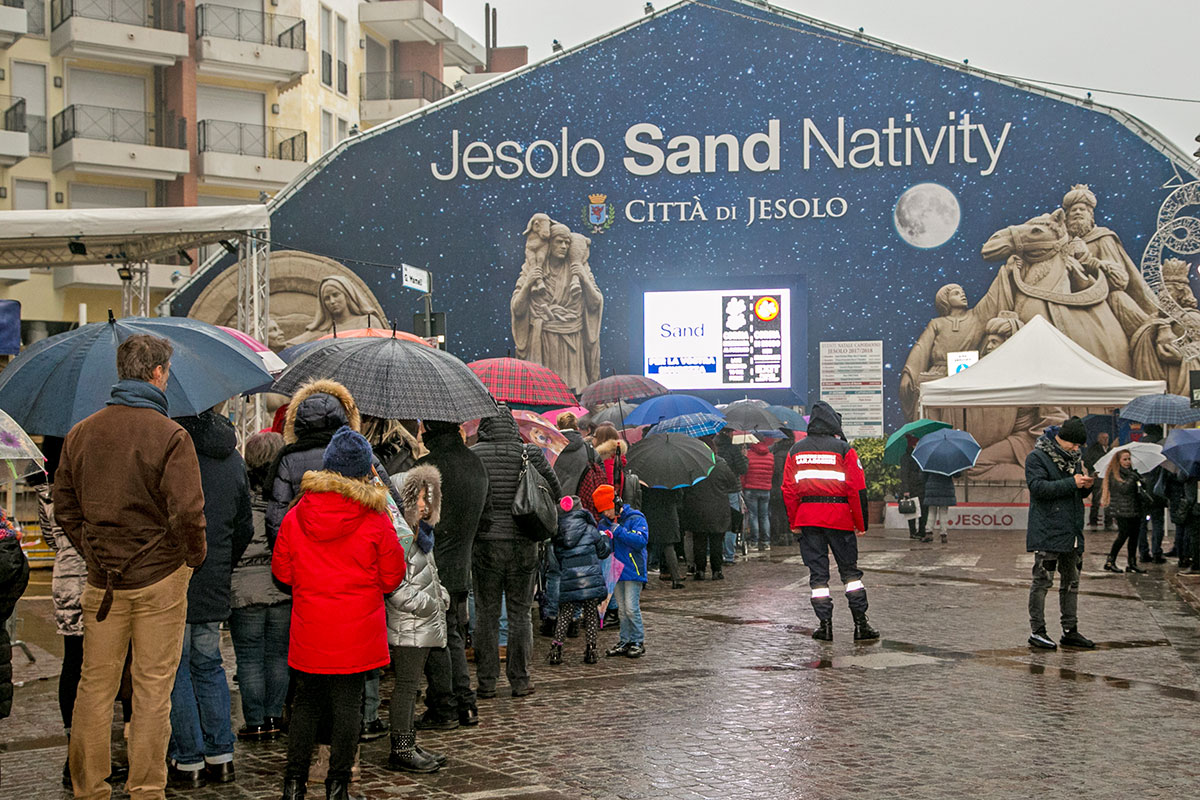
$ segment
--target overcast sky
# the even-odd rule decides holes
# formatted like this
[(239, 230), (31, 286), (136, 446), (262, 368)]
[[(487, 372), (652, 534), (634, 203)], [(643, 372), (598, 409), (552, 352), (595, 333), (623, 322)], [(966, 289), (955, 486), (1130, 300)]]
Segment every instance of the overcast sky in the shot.
[[(1003, 4), (969, 0), (784, 0), (772, 4), (851, 29), (862, 27), (870, 35), (953, 60), (969, 59), (972, 66), (1011, 75), (1120, 91), (1200, 99), (1200, 76), (1188, 55), (1195, 47), (1198, 0), (1090, 0), (1073, 3), (1050, 0), (1007, 0)], [(566, 47), (575, 46), (642, 17), (645, 0), (493, 0), (498, 12), (498, 45), (529, 45), (531, 62), (548, 56), (555, 37)], [(1200, 130), (1200, 104), (1151, 100), (1094, 92), (1095, 100), (1128, 111), (1155, 127), (1189, 155), (1198, 146), (1192, 139)], [(484, 41), (484, 0), (444, 0), (445, 14), (479, 40)], [(654, 6), (660, 10), (672, 4), (657, 0)]]

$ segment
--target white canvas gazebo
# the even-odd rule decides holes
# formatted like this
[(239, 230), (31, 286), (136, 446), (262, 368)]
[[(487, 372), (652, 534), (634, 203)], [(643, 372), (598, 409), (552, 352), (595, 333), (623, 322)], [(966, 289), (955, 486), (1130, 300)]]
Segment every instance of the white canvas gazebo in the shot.
[(1166, 392), (1166, 383), (1160, 380), (1146, 381), (1135, 379), (1106, 364), (1057, 329), (1041, 316), (1036, 316), (1003, 344), (969, 368), (956, 374), (922, 384), (920, 395), (921, 416), (930, 408), (1033, 406), (1097, 407), (1110, 408), (1125, 405), (1135, 397)]

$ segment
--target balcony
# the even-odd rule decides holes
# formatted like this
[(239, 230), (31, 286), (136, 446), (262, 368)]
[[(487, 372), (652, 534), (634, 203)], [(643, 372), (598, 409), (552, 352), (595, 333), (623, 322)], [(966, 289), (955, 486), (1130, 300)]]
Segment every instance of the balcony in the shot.
[(455, 41), (457, 27), (439, 11), (424, 0), (391, 0), (387, 2), (368, 2), (359, 4), (359, 22), (385, 39), (406, 42), (417, 42), (433, 44), (447, 44)]
[(453, 90), (429, 74), (421, 71), (395, 71), (391, 72), (369, 72), (360, 74), (360, 120), (368, 127), (408, 113), (452, 94)]
[(487, 65), (487, 52), (484, 45), (471, 37), (463, 29), (457, 28), (454, 41), (445, 43), (443, 50), (444, 65), (458, 67), (469, 72)]
[(170, 66), (188, 55), (188, 41), (183, 29), (183, 2), (169, 8), (165, 0), (51, 0), (51, 55), (94, 59), (146, 65)]
[(216, 4), (204, 3), (196, 7), (197, 53), (197, 71), (202, 74), (260, 81), (275, 84), (291, 84), (308, 72), (305, 20), (299, 18), (244, 10)]
[(0, 166), (10, 167), (27, 157), (30, 151), (28, 134), (26, 130), (25, 99), (0, 94)]
[(206, 184), (241, 188), (277, 190), (284, 187), (307, 167), (307, 147), (306, 132), (299, 130), (217, 120), (202, 120), (198, 122), (199, 179)]
[(137, 111), (77, 104), (67, 107), (53, 118), (53, 139), (52, 168), (57, 171), (70, 168), (77, 172), (159, 180), (173, 180), (189, 171), (189, 159), (186, 147), (186, 120), (170, 114), (154, 114)]
[(11, 45), (22, 36), (28, 32), (28, 13), (25, 8), (24, 0), (0, 0), (0, 48), (6, 48)]

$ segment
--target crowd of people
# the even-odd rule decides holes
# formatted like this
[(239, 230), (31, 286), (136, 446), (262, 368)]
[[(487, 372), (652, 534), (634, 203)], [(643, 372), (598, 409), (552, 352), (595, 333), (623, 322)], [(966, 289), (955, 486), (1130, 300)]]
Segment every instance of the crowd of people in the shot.
[[(329, 800), (348, 800), (360, 742), (388, 735), (388, 769), (420, 773), (437, 772), (448, 756), (421, 748), (416, 732), (478, 725), (480, 700), (497, 697), (502, 663), (512, 698), (530, 696), (535, 613), (549, 642), (549, 668), (573, 661), (566, 644), (583, 630), (583, 664), (599, 662), (598, 632), (604, 623), (619, 624), (619, 637), (603, 656), (639, 659), (648, 653), (640, 599), (651, 575), (679, 590), (690, 580), (723, 579), (740, 546), (764, 551), (793, 536), (807, 567), (818, 641), (832, 642), (831, 552), (854, 620), (854, 641), (875, 641), (856, 539), (867, 531), (864, 471), (833, 407), (815, 402), (806, 434), (738, 446), (729, 435), (702, 436), (714, 463), (706, 478), (684, 488), (649, 488), (630, 470), (624, 438), (612, 425), (584, 426), (569, 412), (556, 421), (568, 443), (551, 466), (538, 446), (524, 442), (512, 413), (503, 403), (481, 423), (472, 446), (458, 423), (365, 419), (348, 390), (332, 380), (312, 381), (294, 394), (272, 428), (251, 436), (240, 450), (231, 422), (211, 409), (192, 417), (168, 419), (166, 395), (172, 349), (168, 340), (139, 334), (119, 345), (117, 382), (107, 407), (75, 425), (64, 440), (46, 440), (47, 480), (38, 488), (42, 531), (56, 553), (53, 581), (54, 616), (65, 646), (58, 701), (69, 744), (62, 780), (81, 800), (108, 800), (112, 777), (124, 776), (132, 797), (162, 797), (167, 783), (186, 789), (235, 781), (234, 746), (288, 735), (283, 800), (305, 798), (317, 760)], [(1034, 557), (1029, 603), (1032, 647), (1054, 649), (1044, 618), (1044, 597), (1059, 572), (1063, 646), (1093, 647), (1078, 630), (1077, 595), (1083, 548), (1084, 497), (1096, 499), (1119, 528), (1106, 569), (1126, 546), (1130, 571), (1136, 571), (1135, 542), (1145, 547), (1144, 560), (1162, 559), (1162, 508), (1171, 507), (1180, 562), (1200, 571), (1200, 505), (1194, 480), (1139, 475), (1125, 452), (1112, 460), (1100, 481), (1091, 473), (1108, 443), (1080, 452), (1088, 437), (1080, 419), (1047, 429), (1025, 462), (1031, 501), (1027, 548)], [(905, 494), (921, 497), (945, 543), (945, 509), (955, 504), (953, 481), (933, 481), (906, 458), (901, 469)], [(556, 500), (556, 525), (535, 527), (515, 507), (531, 479)], [(221, 642), (223, 625), (232, 639), (243, 724), (236, 730)], [(111, 749), (113, 703), (121, 698), (129, 764), (114, 764)], [(0, 570), (19, 571), (25, 559), (6, 558), (16, 540), (5, 518), (0, 523)], [(389, 668), (394, 679), (387, 724), (380, 719), (380, 680)], [(0, 604), (9, 614), (25, 584), (14, 573)], [(931, 542), (924, 515), (910, 522), (910, 536)]]

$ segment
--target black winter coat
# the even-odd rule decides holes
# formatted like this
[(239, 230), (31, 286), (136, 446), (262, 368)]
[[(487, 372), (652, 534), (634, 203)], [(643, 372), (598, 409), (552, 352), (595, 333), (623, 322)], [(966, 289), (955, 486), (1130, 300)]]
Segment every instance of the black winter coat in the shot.
[(442, 504), (440, 520), (437, 524), (434, 551), (441, 583), (452, 594), (466, 592), (471, 589), (471, 571), (473, 544), (478, 533), (488, 530), (492, 523), (492, 507), (490, 502), (488, 473), (480, 457), (468, 448), (456, 430), (434, 434), (426, 432), (423, 441), (429, 453), (417, 462), (417, 466), (434, 466), (440, 471), (442, 492), (447, 501)]
[(924, 473), (924, 489), (922, 497), (923, 503), (930, 507), (952, 507), (957, 505), (956, 490), (952, 478), (938, 473)]
[(205, 502), (207, 556), (191, 577), (188, 592), (187, 622), (191, 624), (226, 621), (230, 615), (231, 580), (233, 569), (253, 537), (253, 519), (245, 464), (237, 449), (236, 434), (232, 424), (224, 417), (207, 410), (199, 416), (179, 418), (175, 420), (191, 435), (197, 453)]
[(749, 468), (749, 462), (748, 457), (741, 446), (733, 444), (731, 440), (727, 441), (721, 437), (717, 438), (715, 452), (721, 458), (725, 460), (729, 468), (736, 477), (740, 477), (746, 474)]
[(10, 716), (13, 698), (13, 690), (11, 658), (12, 650), (10, 639), (5, 626), (15, 609), (18, 600), (25, 591), (29, 577), (29, 565), (20, 544), (20, 539), (14, 535), (6, 535), (3, 528), (7, 526), (7, 518), (0, 513), (0, 546), (0, 719)]
[(1073, 474), (1065, 474), (1047, 454), (1036, 448), (1026, 457), (1025, 476), (1030, 495), (1030, 503), (1027, 536), (1027, 552), (1042, 551), (1057, 553), (1082, 552), (1084, 545), (1083, 533), (1084, 519), (1083, 498), (1093, 490), (1076, 488)]
[(559, 455), (554, 464), (554, 470), (558, 478), (563, 495), (577, 495), (581, 477), (590, 464), (596, 460), (596, 455), (591, 445), (586, 442), (578, 430), (563, 430), (563, 435), (568, 439), (568, 444)]
[(912, 451), (908, 450), (901, 458), (900, 473), (900, 490), (902, 494), (907, 494), (924, 502), (925, 488), (925, 474), (912, 456)]
[(683, 529), (697, 533), (727, 532), (730, 528), (731, 514), (729, 494), (740, 491), (741, 487), (740, 482), (726, 461), (719, 455), (715, 457), (716, 465), (707, 478), (692, 486), (684, 489), (683, 512), (681, 518), (681, 525)]
[(560, 567), (559, 603), (593, 601), (603, 599), (608, 593), (601, 562), (612, 553), (612, 539), (599, 531), (591, 514), (579, 506), (569, 512), (560, 512), (558, 529), (552, 541), (555, 555)]
[[(562, 496), (559, 480), (538, 446), (522, 443), (518, 428), (510, 410), (501, 404), (498, 415), (481, 420), (477, 443), (471, 450), (479, 457), (486, 469), (491, 493), (492, 523), (488, 531), (480, 531), (479, 539), (489, 541), (525, 539), (516, 529), (511, 511), (523, 467), (523, 453), (528, 455), (529, 461), (546, 480), (556, 500)], [(456, 501), (447, 490), (448, 505)]]
[(664, 546), (673, 545), (681, 540), (680, 519), (680, 509), (683, 497), (683, 490), (646, 488), (643, 493), (643, 505), (641, 509), (647, 520), (649, 539), (649, 553), (655, 553)]
[(1141, 504), (1140, 492), (1141, 476), (1131, 468), (1118, 467), (1119, 475), (1106, 480), (1108, 492), (1108, 511), (1118, 518), (1135, 518), (1146, 513)]

